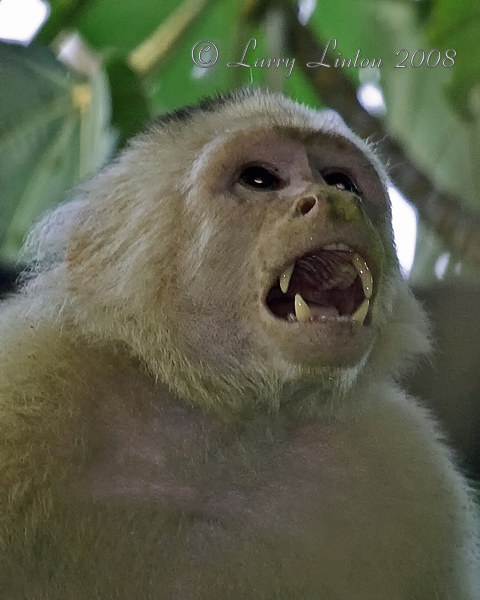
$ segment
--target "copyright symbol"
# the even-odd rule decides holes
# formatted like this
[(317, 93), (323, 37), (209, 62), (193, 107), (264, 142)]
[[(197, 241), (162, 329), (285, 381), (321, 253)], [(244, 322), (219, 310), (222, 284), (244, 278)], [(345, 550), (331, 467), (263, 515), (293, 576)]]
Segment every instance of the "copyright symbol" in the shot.
[(204, 68), (208, 68), (212, 66), (217, 62), (219, 55), (218, 49), (214, 43), (207, 40), (203, 40), (195, 43), (191, 51), (192, 60), (197, 67)]

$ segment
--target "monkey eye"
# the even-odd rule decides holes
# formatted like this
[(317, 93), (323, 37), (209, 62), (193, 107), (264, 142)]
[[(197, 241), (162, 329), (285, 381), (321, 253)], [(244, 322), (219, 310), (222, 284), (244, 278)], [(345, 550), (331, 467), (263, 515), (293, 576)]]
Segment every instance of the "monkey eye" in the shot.
[(252, 165), (243, 169), (239, 177), (239, 182), (243, 185), (252, 189), (262, 191), (269, 191), (276, 190), (282, 187), (283, 183), (279, 177), (263, 166), (257, 165)]
[(349, 177), (345, 173), (341, 172), (330, 172), (322, 175), (324, 180), (328, 185), (333, 186), (340, 190), (343, 190), (351, 192), (359, 196), (359, 190)]

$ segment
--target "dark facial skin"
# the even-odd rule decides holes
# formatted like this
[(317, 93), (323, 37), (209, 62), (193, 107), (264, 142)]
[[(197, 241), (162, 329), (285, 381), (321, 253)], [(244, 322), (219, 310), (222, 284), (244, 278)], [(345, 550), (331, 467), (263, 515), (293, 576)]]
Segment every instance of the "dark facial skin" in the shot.
[[(389, 209), (382, 184), (373, 168), (356, 149), (341, 140), (301, 139), (275, 132), (265, 133), (253, 142), (251, 132), (239, 135), (213, 152), (200, 163), (199, 182), (191, 191), (188, 217), (191, 221), (193, 247), (206, 246), (201, 254), (202, 268), (196, 270), (198, 277), (190, 275), (192, 261), (198, 262), (199, 251), (188, 249), (180, 270), (188, 274), (189, 302), (193, 302), (198, 313), (213, 308), (216, 322), (229, 324), (222, 329), (226, 340), (210, 321), (204, 321), (205, 328), (196, 335), (195, 356), (201, 357), (213, 327), (217, 343), (207, 344), (208, 352), (219, 352), (209, 358), (222, 365), (233, 354), (244, 351), (246, 355), (272, 353), (282, 360), (311, 367), (352, 366), (358, 363), (370, 348), (375, 336), (375, 325), (372, 313), (385, 259), (392, 260), (391, 251), (384, 248), (391, 244), (389, 226)], [(365, 259), (374, 278), (374, 295), (369, 317), (365, 325), (334, 319), (304, 323), (292, 323), (275, 318), (266, 305), (267, 295), (286, 267), (304, 255), (334, 244), (342, 244)], [(265, 333), (267, 346), (259, 347), (259, 337), (248, 330), (254, 325)], [(231, 274), (222, 293), (223, 278), (218, 280), (217, 272)], [(233, 350), (229, 345), (232, 334), (242, 342)], [(195, 208), (195, 196), (202, 197), (201, 214)], [(252, 253), (252, 261), (245, 262), (245, 247)], [(213, 285), (219, 292), (215, 298), (209, 293)], [(237, 224), (233, 231), (224, 225), (231, 222)], [(208, 173), (208, 178), (203, 176), (202, 166)], [(230, 163), (226, 164), (224, 156), (229, 155)]]

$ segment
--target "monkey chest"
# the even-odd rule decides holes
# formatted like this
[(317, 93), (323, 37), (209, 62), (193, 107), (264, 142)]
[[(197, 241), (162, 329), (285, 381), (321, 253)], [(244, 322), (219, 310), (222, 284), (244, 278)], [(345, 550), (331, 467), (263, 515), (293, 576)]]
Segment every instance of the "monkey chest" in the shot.
[[(132, 579), (114, 565), (125, 564), (145, 588), (142, 597), (200, 600), (204, 598), (272, 598), (384, 599), (387, 588), (389, 599), (417, 598), (407, 589), (421, 590), (426, 568), (411, 565), (421, 565), (425, 555), (438, 555), (442, 565), (446, 529), (439, 511), (432, 513), (429, 483), (399, 471), (394, 456), (388, 461), (373, 457), (360, 446), (355, 450), (327, 437), (320, 442), (318, 432), (310, 433), (295, 440), (250, 444), (244, 439), (228, 446), (218, 446), (202, 453), (162, 452), (125, 455), (90, 473), (91, 496), (77, 512), (83, 537), (81, 553), (90, 573), (98, 573), (95, 581), (103, 581), (106, 573), (116, 573), (109, 585), (125, 593)], [(135, 588), (129, 594), (139, 594)]]

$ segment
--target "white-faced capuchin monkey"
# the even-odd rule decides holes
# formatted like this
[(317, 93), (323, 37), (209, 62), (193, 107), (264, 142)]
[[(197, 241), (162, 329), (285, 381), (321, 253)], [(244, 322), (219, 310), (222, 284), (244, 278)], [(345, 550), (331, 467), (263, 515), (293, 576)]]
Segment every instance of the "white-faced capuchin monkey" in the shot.
[(10, 600), (479, 600), (478, 537), (473, 496), (427, 410), (397, 387), (399, 373), (429, 347), (425, 317), (400, 275), (393, 243), (385, 171), (371, 148), (354, 135), (334, 112), (318, 112), (264, 91), (244, 91), (169, 114), (135, 139), (123, 153), (80, 191), (76, 199), (53, 212), (35, 228), (28, 245), (37, 252), (21, 291), (1, 305), (0, 328), (0, 599)]

